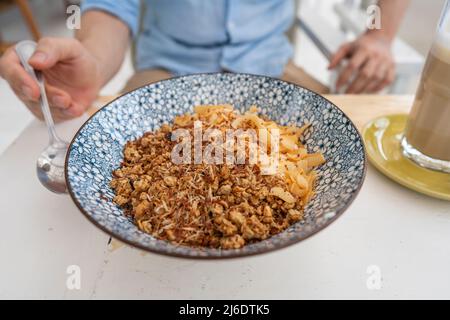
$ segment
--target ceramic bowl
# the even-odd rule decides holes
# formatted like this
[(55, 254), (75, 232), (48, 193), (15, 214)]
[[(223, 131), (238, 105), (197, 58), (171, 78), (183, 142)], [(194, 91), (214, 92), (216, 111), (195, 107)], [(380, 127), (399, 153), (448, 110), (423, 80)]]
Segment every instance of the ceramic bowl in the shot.
[[(217, 73), (184, 76), (150, 84), (123, 95), (99, 110), (81, 127), (71, 142), (66, 160), (66, 180), (71, 197), (80, 210), (92, 223), (113, 237), (130, 245), (149, 251), (167, 255), (192, 258), (225, 258), (258, 254), (282, 248), (305, 239), (328, 226), (340, 216), (355, 198), (363, 183), (366, 167), (366, 157), (361, 137), (354, 125), (340, 109), (322, 96), (306, 89), (274, 78), (245, 74)], [(109, 185), (113, 170), (119, 167), (123, 158), (122, 149), (127, 141), (138, 138), (146, 132), (158, 129), (163, 123), (170, 123), (175, 116), (193, 111), (193, 106), (201, 104), (232, 104), (241, 112), (256, 104), (263, 114), (283, 125), (295, 123), (298, 127), (310, 122), (310, 127), (302, 138), (311, 152), (323, 152), (327, 162), (319, 168), (315, 190), (316, 194), (305, 209), (304, 219), (277, 235), (260, 242), (247, 245), (240, 249), (219, 250), (179, 246), (155, 238), (139, 230), (120, 208), (112, 202), (114, 194)]]

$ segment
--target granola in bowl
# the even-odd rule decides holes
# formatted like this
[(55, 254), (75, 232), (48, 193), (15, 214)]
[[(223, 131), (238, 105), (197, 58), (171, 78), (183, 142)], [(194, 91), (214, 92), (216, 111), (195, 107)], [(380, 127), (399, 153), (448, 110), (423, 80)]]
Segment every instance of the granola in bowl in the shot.
[[(113, 178), (110, 184), (115, 193), (114, 202), (122, 208), (127, 215), (131, 217), (139, 229), (157, 238), (180, 245), (228, 249), (238, 249), (248, 244), (266, 239), (281, 232), (302, 219), (305, 206), (314, 194), (315, 168), (321, 165), (325, 160), (320, 153), (309, 154), (299, 140), (306, 127), (281, 126), (266, 118), (258, 116), (256, 107), (243, 114), (239, 114), (229, 105), (197, 106), (194, 113), (176, 117), (171, 125), (166, 124), (156, 131), (145, 133), (141, 138), (127, 142), (123, 150), (124, 158), (120, 167), (113, 172)], [(197, 130), (215, 132), (200, 140), (200, 150), (208, 149), (208, 143), (215, 142), (214, 153), (210, 154), (215, 160), (219, 150), (224, 154), (242, 152), (242, 162), (196, 161), (194, 141), (194, 152), (188, 152), (188, 161), (174, 162), (174, 152), (181, 143), (175, 136), (178, 130), (184, 130), (194, 137)], [(227, 130), (258, 131), (253, 141), (250, 136), (245, 136), (241, 146), (237, 143), (231, 144), (225, 138)], [(257, 156), (267, 156), (276, 149), (275, 170), (268, 170), (274, 164), (269, 161), (252, 161), (252, 151), (256, 150)], [(276, 147), (272, 139), (276, 134), (278, 138)], [(263, 131), (268, 138), (262, 139)], [(193, 151), (190, 144), (187, 151)]]
[[(66, 159), (66, 181), (71, 198), (84, 216), (99, 229), (126, 244), (149, 252), (178, 257), (200, 259), (228, 259), (265, 253), (295, 244), (326, 229), (342, 216), (357, 197), (363, 184), (367, 166), (364, 146), (360, 134), (349, 118), (337, 106), (318, 94), (281, 80), (262, 76), (228, 73), (215, 73), (184, 76), (150, 84), (127, 93), (106, 105), (93, 115), (79, 130), (71, 142)], [(125, 144), (138, 146), (138, 140), (143, 138), (146, 132), (157, 134), (165, 122), (174, 129), (176, 116), (188, 114), (178, 125), (188, 127), (195, 105), (231, 103), (242, 116), (249, 111), (252, 105), (258, 105), (258, 115), (264, 122), (259, 121), (252, 115), (246, 115), (247, 121), (234, 123), (238, 128), (246, 125), (259, 126), (280, 124), (298, 127), (294, 130), (280, 127), (281, 138), (293, 132), (301, 133), (301, 141), (309, 153), (322, 153), (327, 162), (323, 165), (313, 167), (316, 177), (308, 179), (310, 166), (321, 159), (312, 155), (305, 158), (305, 148), (299, 146), (297, 152), (285, 152), (294, 145), (289, 141), (297, 139), (293, 136), (280, 143), (280, 165), (280, 174), (287, 184), (285, 190), (275, 189), (275, 193), (286, 199), (293, 197), (302, 199), (301, 220), (275, 235), (269, 234), (265, 240), (250, 240), (238, 249), (222, 249), (218, 247), (197, 246), (182, 242), (170, 241), (161, 231), (160, 236), (140, 230), (132, 211), (139, 202), (137, 191), (134, 195), (134, 178), (144, 176), (138, 171), (131, 177), (132, 162), (124, 159)], [(129, 178), (131, 193), (123, 181), (124, 197), (129, 198), (128, 202), (121, 207), (113, 201), (118, 194), (110, 185), (111, 181), (119, 178), (111, 173), (119, 169), (125, 170), (122, 178)], [(314, 182), (313, 188), (299, 188), (306, 180)], [(298, 167), (307, 172), (299, 177), (293, 175), (302, 171)], [(300, 132), (302, 127), (310, 123), (308, 130)], [(259, 174), (261, 167), (255, 166), (255, 172)], [(241, 228), (236, 226), (236, 234), (241, 233)], [(218, 230), (215, 234), (221, 239), (222, 234)], [(147, 164), (141, 170), (152, 169)], [(144, 153), (139, 161), (145, 162)], [(299, 154), (302, 161), (296, 161)], [(295, 160), (290, 164), (285, 160)], [(149, 217), (149, 211), (144, 214)]]

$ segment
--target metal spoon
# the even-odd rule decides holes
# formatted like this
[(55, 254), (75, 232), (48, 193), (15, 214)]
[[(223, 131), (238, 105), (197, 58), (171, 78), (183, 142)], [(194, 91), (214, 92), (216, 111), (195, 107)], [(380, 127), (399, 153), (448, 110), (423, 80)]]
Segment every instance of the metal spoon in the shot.
[(49, 137), (49, 146), (39, 155), (37, 162), (37, 175), (41, 183), (49, 190), (55, 193), (66, 193), (67, 191), (64, 170), (65, 159), (68, 148), (68, 143), (59, 138), (55, 131), (53, 119), (50, 110), (46, 94), (44, 80), (42, 73), (32, 68), (28, 63), (28, 61), (35, 51), (37, 44), (33, 41), (26, 40), (19, 43), (14, 47), (24, 68), (38, 83), (40, 91), (40, 105), (48, 129)]

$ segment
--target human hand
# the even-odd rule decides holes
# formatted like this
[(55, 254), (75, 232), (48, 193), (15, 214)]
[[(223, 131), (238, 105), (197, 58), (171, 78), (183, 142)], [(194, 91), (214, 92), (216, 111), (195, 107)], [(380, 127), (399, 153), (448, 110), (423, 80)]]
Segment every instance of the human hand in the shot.
[(338, 90), (348, 83), (346, 93), (352, 94), (359, 93), (373, 93), (378, 92), (393, 82), (395, 78), (395, 65), (391, 51), (391, 41), (376, 31), (369, 31), (354, 41), (345, 44), (335, 53), (330, 62), (329, 69), (335, 69), (344, 59), (348, 60), (346, 65), (343, 65), (336, 83), (336, 89)]
[[(92, 103), (95, 99), (101, 86), (99, 76), (97, 60), (83, 46), (78, 40), (63, 38), (44, 38), (39, 41), (34, 55), (30, 58), (29, 63), (34, 69), (42, 71), (46, 84), (46, 89), (51, 111), (56, 122), (80, 116)], [(19, 98), (35, 116), (42, 120), (43, 116), (40, 109), (39, 102), (40, 95), (38, 84), (23, 68), (13, 46), (3, 54), (0, 60), (0, 76), (6, 80)]]

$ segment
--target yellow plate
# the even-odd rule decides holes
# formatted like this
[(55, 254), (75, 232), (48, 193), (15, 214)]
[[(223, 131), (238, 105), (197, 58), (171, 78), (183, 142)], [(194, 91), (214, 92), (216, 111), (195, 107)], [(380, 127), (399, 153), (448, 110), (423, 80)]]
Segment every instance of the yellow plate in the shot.
[(435, 171), (423, 168), (403, 156), (400, 143), (406, 123), (407, 115), (402, 114), (384, 116), (376, 119), (367, 124), (363, 130), (363, 137), (368, 155), (369, 161), (380, 171), (388, 177), (406, 187), (421, 193), (437, 198), (450, 201), (450, 174)]

